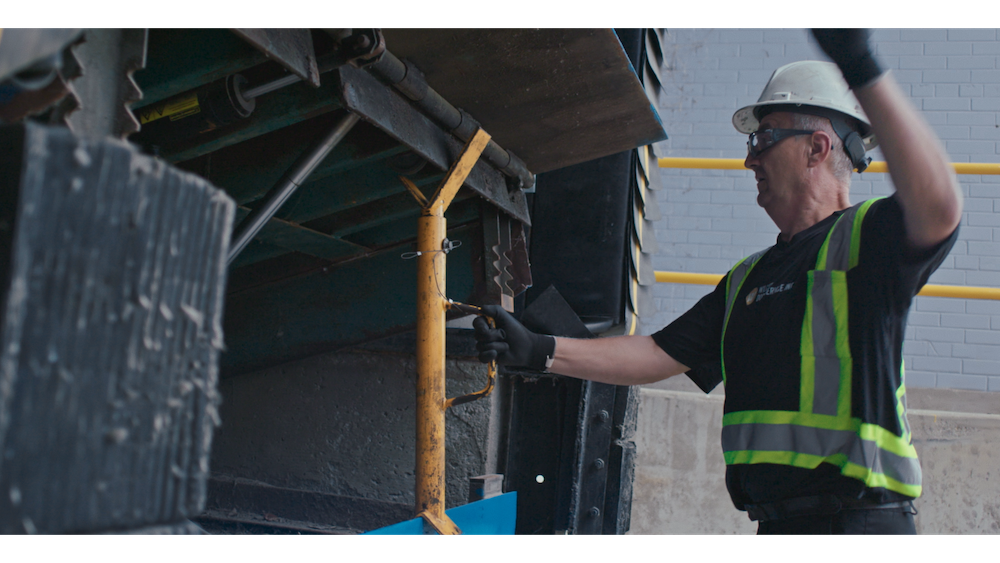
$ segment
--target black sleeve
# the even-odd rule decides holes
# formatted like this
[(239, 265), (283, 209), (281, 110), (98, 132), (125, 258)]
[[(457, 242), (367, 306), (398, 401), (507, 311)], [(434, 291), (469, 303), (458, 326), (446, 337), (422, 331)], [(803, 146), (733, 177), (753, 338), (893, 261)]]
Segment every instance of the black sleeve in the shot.
[(877, 202), (873, 205), (865, 219), (863, 227), (862, 241), (879, 241), (872, 244), (863, 244), (861, 262), (880, 268), (889, 274), (880, 279), (885, 282), (892, 288), (898, 305), (908, 307), (911, 300), (926, 283), (932, 273), (937, 269), (953, 247), (958, 237), (958, 228), (944, 241), (928, 249), (913, 249), (908, 242), (902, 208), (895, 194)]
[(686, 374), (703, 392), (708, 393), (722, 381), (721, 362), (721, 335), (725, 306), (725, 290), (726, 278), (725, 276), (711, 293), (701, 298), (698, 303), (666, 327), (651, 336), (655, 342), (672, 358), (691, 369)]

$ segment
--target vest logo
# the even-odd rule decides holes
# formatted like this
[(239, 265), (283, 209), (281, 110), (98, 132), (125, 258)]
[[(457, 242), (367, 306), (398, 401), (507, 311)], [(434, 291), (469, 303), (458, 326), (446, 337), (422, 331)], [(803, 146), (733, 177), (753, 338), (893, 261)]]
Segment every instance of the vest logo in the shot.
[(775, 284), (771, 283), (751, 290), (746, 297), (746, 304), (749, 306), (756, 302), (759, 302), (765, 298), (770, 296), (790, 290), (793, 288), (794, 282), (790, 283)]

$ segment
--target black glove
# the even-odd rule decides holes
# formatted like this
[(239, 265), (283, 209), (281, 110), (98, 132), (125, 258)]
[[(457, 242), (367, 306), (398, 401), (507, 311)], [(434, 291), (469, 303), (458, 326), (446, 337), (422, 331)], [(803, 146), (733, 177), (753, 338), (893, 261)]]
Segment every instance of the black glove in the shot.
[(474, 319), (473, 326), (480, 361), (486, 363), (495, 360), (502, 365), (521, 366), (544, 372), (548, 360), (554, 356), (555, 337), (547, 335), (540, 335), (530, 331), (500, 306), (488, 305), (481, 308), (484, 314), (494, 319), (497, 328), (491, 328), (485, 318), (481, 316)]
[(812, 29), (812, 33), (821, 48), (841, 70), (850, 88), (855, 88), (867, 84), (883, 73), (870, 48), (868, 42), (871, 30), (865, 29)]

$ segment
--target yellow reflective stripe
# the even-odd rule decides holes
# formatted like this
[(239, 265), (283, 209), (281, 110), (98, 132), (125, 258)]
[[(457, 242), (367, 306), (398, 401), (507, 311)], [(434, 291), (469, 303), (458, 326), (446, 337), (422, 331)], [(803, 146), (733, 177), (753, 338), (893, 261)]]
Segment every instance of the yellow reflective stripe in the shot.
[(842, 475), (863, 481), (869, 487), (880, 487), (909, 496), (916, 498), (922, 494), (922, 486), (902, 483), (882, 473), (875, 473), (864, 467), (848, 461), (844, 454), (837, 454), (825, 457), (794, 452), (770, 451), (732, 451), (723, 453), (726, 465), (741, 464), (766, 463), (792, 466), (807, 469), (815, 469), (821, 463), (825, 462), (840, 467)]
[(861, 480), (869, 487), (880, 487), (916, 498), (922, 494), (922, 486), (918, 484), (908, 484), (900, 482), (884, 474), (871, 472), (866, 468), (853, 463), (848, 462), (840, 468), (843, 475)]
[(912, 441), (911, 431), (908, 423), (908, 419), (906, 415), (905, 400), (905, 386), (903, 370), (901, 368), (901, 382), (895, 396), (896, 398), (896, 407), (898, 422), (903, 433), (903, 438), (908, 442)]
[(897, 436), (890, 431), (875, 424), (864, 423), (858, 418), (789, 411), (740, 411), (723, 414), (723, 426), (743, 424), (761, 424), (792, 425), (829, 430), (847, 430), (855, 432), (863, 439), (872, 441), (879, 447), (902, 457), (916, 458), (917, 454), (908, 437)]
[(765, 463), (787, 465), (808, 469), (814, 469), (824, 462), (828, 462), (841, 467), (843, 463), (848, 463), (845, 454), (837, 454), (827, 457), (788, 451), (769, 451), (744, 450), (724, 452), (724, 458), (727, 465)]
[[(779, 459), (780, 463), (791, 462), (789, 455), (793, 453), (801, 459), (809, 459), (813, 462), (803, 467), (812, 468), (824, 461), (843, 467), (848, 463), (854, 464), (872, 474), (883, 474), (897, 482), (909, 485), (920, 485), (921, 473), (915, 449), (903, 440), (872, 425), (862, 424), (861, 432), (849, 428), (832, 430), (802, 425), (788, 424), (770, 424), (757, 422), (737, 425), (725, 425), (722, 437), (723, 452), (732, 463), (761, 463), (765, 460)], [(732, 452), (745, 452), (737, 455)]]
[(917, 452), (909, 439), (897, 436), (890, 431), (875, 424), (862, 423), (859, 432), (859, 436), (863, 439), (872, 441), (880, 448), (902, 457), (911, 458), (917, 458)]
[(757, 423), (803, 426), (822, 429), (835, 430), (848, 430), (857, 432), (861, 425), (860, 419), (830, 415), (816, 414), (809, 412), (783, 411), (738, 411), (727, 413), (723, 416), (723, 425)]

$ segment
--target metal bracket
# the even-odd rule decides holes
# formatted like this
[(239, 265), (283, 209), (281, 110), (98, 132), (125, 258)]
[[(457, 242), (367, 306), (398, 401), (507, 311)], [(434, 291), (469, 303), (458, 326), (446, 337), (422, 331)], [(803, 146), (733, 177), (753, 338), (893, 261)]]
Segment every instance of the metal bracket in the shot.
[(309, 29), (233, 29), (232, 31), (269, 57), (273, 59), (290, 71), (315, 87), (320, 86), (319, 72), (311, 34)]
[(71, 131), (79, 135), (90, 136), (114, 136), (121, 139), (139, 130), (139, 123), (130, 110), (131, 105), (143, 97), (132, 76), (135, 71), (145, 67), (148, 33), (147, 29), (88, 29), (85, 33), (86, 41), (72, 49), (82, 68), (82, 76), (73, 81), (72, 89), (79, 100), (79, 108), (67, 114), (65, 120)]

